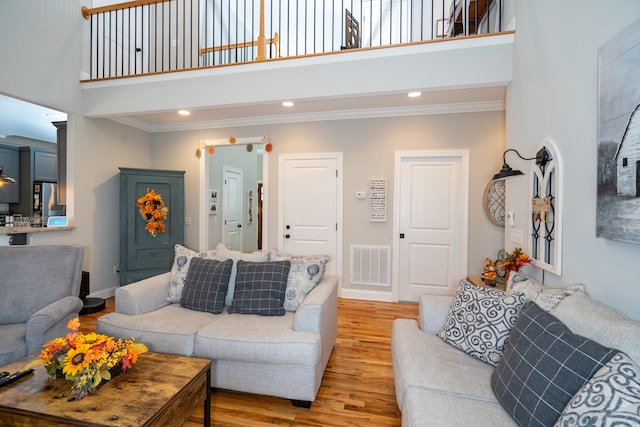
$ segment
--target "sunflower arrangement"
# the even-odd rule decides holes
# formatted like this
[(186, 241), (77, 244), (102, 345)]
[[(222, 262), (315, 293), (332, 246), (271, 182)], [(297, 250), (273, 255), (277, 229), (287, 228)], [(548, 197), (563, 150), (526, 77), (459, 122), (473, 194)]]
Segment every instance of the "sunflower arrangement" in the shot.
[(508, 253), (505, 259), (501, 261), (498, 261), (503, 269), (507, 271), (513, 271), (517, 272), (525, 265), (531, 262), (531, 260), (529, 257), (521, 248), (517, 247), (510, 253)]
[(137, 200), (136, 206), (139, 210), (141, 217), (146, 221), (145, 230), (149, 232), (154, 239), (158, 233), (164, 233), (166, 229), (164, 222), (167, 218), (168, 213), (168, 209), (162, 199), (161, 195), (148, 188), (146, 194)]
[(73, 382), (71, 391), (74, 398), (80, 399), (93, 392), (100, 385), (103, 380), (110, 380), (112, 376), (112, 369), (120, 370), (124, 373), (136, 363), (139, 355), (148, 351), (147, 347), (143, 344), (134, 342), (133, 338), (123, 340), (96, 333), (83, 334), (78, 331), (80, 323), (77, 317), (68, 322), (67, 327), (70, 331), (65, 337), (56, 338), (44, 345), (39, 358), (30, 365), (44, 365), (49, 375), (53, 377), (63, 375), (65, 379)]

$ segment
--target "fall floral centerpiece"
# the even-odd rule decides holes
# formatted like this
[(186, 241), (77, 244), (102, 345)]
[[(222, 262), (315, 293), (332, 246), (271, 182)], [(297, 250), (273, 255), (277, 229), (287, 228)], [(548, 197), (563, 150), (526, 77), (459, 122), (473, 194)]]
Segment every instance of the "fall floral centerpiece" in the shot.
[(166, 229), (164, 222), (167, 218), (168, 213), (168, 209), (162, 199), (161, 195), (155, 192), (155, 190), (147, 188), (146, 194), (137, 200), (136, 206), (139, 210), (141, 217), (146, 221), (145, 230), (149, 232), (152, 237), (156, 237), (158, 233), (164, 233)]
[(531, 262), (531, 260), (527, 254), (520, 248), (516, 247), (512, 252), (507, 254), (504, 260), (499, 261), (500, 265), (506, 272), (513, 271), (517, 272), (525, 265)]
[(70, 331), (65, 337), (56, 338), (45, 344), (39, 359), (32, 363), (31, 366), (44, 364), (49, 375), (55, 378), (60, 375), (73, 383), (71, 391), (74, 398), (80, 399), (96, 390), (103, 380), (111, 380), (114, 371), (126, 372), (137, 360), (139, 355), (148, 351), (147, 347), (143, 344), (134, 342), (133, 338), (123, 340), (96, 333), (83, 334), (78, 331), (80, 323), (77, 317), (68, 322), (67, 327)]

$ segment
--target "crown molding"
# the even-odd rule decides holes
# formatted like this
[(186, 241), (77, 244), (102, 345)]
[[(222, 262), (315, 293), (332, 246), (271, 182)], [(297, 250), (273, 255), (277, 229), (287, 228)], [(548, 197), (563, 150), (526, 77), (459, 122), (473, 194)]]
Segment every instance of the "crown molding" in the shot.
[(408, 107), (380, 108), (349, 110), (338, 110), (323, 112), (301, 114), (271, 115), (186, 123), (153, 125), (130, 117), (112, 117), (111, 120), (151, 133), (199, 130), (253, 126), (261, 125), (340, 120), (346, 120), (411, 116), (465, 113), (476, 112), (505, 111), (505, 101), (484, 101), (477, 102), (443, 104)]

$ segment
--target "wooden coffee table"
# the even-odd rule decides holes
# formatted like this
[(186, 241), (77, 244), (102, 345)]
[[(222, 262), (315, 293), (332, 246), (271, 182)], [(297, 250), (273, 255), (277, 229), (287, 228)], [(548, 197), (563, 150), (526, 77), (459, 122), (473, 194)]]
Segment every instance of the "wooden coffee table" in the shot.
[[(181, 426), (196, 409), (204, 403), (204, 426), (210, 426), (210, 360), (148, 352), (139, 356), (138, 362), (128, 371), (103, 384), (93, 393), (80, 400), (73, 400), (71, 394), (71, 383), (61, 378), (51, 381), (43, 366), (34, 367), (34, 373), (6, 386), (0, 387), (0, 425), (5, 426), (136, 426)], [(0, 371), (16, 372), (38, 357), (33, 355), (20, 361), (0, 367)]]

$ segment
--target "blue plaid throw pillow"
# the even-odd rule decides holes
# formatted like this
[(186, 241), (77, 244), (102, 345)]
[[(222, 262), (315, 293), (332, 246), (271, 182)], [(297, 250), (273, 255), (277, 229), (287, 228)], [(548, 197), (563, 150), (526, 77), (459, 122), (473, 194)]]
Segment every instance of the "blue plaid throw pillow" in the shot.
[(491, 385), (497, 399), (520, 426), (553, 426), (567, 404), (581, 387), (605, 364), (616, 354), (617, 350), (605, 347), (590, 339), (574, 334), (559, 320), (531, 301), (524, 305), (514, 326), (502, 356), (491, 378)]
[(285, 293), (290, 265), (290, 261), (256, 262), (241, 261), (237, 261), (237, 273), (233, 301), (229, 313), (255, 314), (269, 316), (281, 316), (285, 314), (284, 304)]

